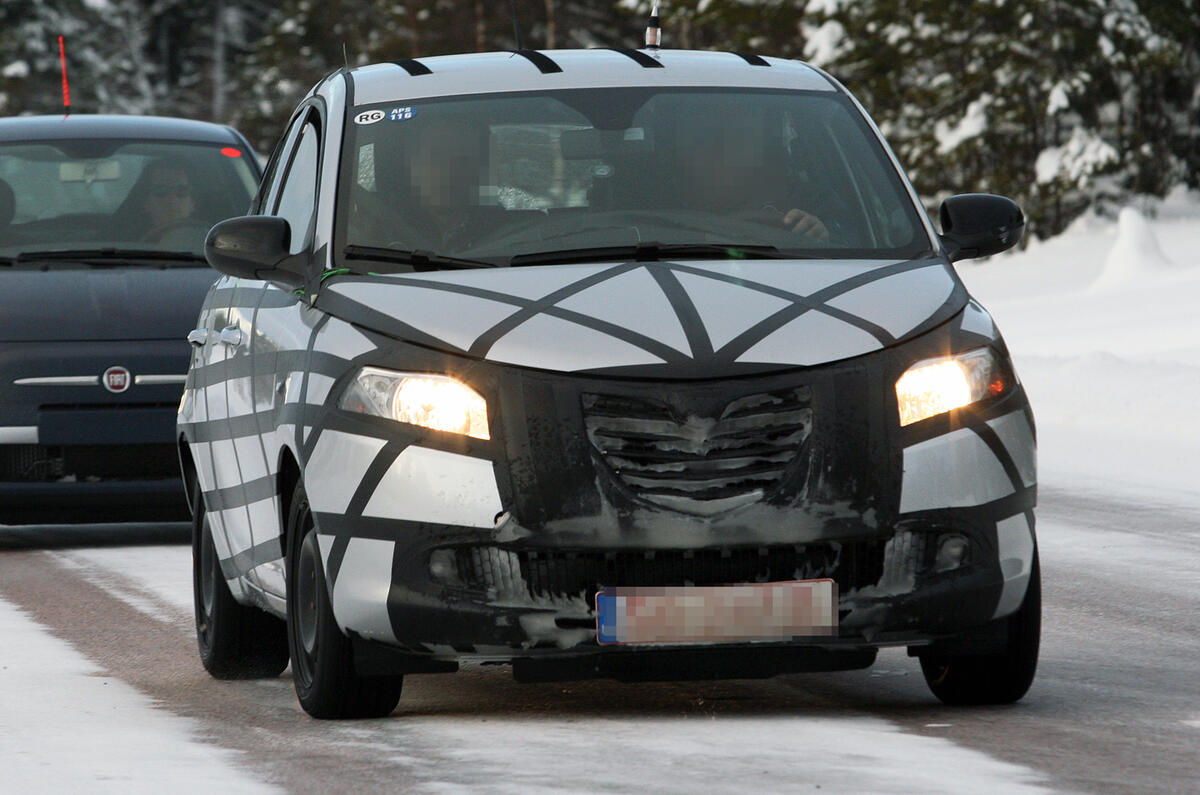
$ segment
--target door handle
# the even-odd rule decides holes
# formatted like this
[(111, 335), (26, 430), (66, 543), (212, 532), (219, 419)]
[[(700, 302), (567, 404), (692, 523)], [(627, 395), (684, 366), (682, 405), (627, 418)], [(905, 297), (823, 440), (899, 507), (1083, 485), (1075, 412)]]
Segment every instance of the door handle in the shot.
[(192, 345), (196, 347), (201, 347), (208, 342), (210, 335), (210, 330), (202, 328), (190, 330), (186, 336), (187, 341)]
[(219, 342), (231, 347), (237, 347), (241, 345), (243, 340), (243, 336), (241, 330), (236, 326), (231, 326), (222, 330), (219, 335)]

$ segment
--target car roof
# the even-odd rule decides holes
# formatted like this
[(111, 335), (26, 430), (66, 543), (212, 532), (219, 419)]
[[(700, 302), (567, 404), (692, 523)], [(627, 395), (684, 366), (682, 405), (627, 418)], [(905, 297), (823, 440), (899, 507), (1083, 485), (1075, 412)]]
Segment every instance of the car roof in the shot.
[(355, 106), (445, 96), (554, 89), (648, 86), (655, 87), (732, 87), (826, 91), (836, 91), (840, 88), (820, 70), (799, 61), (736, 53), (664, 49), (653, 54), (646, 50), (596, 48), (590, 49), (476, 53), (401, 60), (354, 68), (349, 73)]
[(204, 143), (243, 143), (230, 127), (211, 123), (178, 118), (150, 116), (71, 114), (69, 115), (23, 116), (0, 119), (0, 142), (52, 140), (103, 139), (162, 140)]

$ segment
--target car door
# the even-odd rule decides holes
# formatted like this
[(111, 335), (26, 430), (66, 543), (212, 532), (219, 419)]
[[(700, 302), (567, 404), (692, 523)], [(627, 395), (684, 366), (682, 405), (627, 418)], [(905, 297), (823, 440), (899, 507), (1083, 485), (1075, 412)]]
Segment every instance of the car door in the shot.
[(187, 335), (192, 347), (193, 406), (191, 416), (199, 428), (193, 449), (198, 478), (213, 527), (214, 542), (221, 559), (231, 557), (234, 547), (225, 522), (227, 504), (235, 500), (240, 487), (240, 477), (229, 429), (226, 381), (228, 348), (221, 340), (221, 331), (229, 325), (229, 306), (236, 280), (228, 276), (221, 276), (212, 287), (195, 328)]
[[(252, 567), (251, 580), (268, 592), (282, 597), (285, 592), (280, 529), (279, 498), (276, 481), (279, 447), (274, 438), (275, 415), (284, 400), (289, 374), (278, 372), (279, 351), (304, 350), (296, 330), (308, 330), (296, 316), (310, 310), (289, 291), (261, 281), (242, 281), (229, 315), (241, 332), (240, 346), (233, 356), (244, 359), (236, 368), (239, 377), (230, 381), (231, 424), (239, 435), (234, 443), (243, 484), (244, 513), (230, 521), (238, 523), (236, 534), (249, 542), (242, 566)], [(309, 249), (315, 212), (321, 144), (321, 118), (316, 108), (308, 108), (297, 116), (281, 150), (261, 207), (265, 213), (286, 218), (292, 231), (290, 253), (296, 254)]]

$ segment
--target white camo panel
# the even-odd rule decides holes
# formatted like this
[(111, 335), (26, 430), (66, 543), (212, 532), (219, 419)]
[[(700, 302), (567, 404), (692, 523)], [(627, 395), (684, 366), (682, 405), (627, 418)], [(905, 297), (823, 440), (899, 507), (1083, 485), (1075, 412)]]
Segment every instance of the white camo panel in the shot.
[(486, 528), (494, 527), (495, 517), (502, 509), (492, 462), (482, 459), (415, 446), (406, 448), (397, 458), (379, 484), (364, 510), (363, 516)]
[(1028, 421), (1026, 411), (1014, 411), (995, 419), (989, 420), (987, 424), (994, 430), (1007, 450), (1017, 469), (1025, 486), (1032, 486), (1036, 481), (1036, 444), (1033, 431)]
[(900, 511), (905, 512), (943, 508), (977, 506), (1013, 494), (1013, 486), (1000, 462), (980, 437), (970, 430), (964, 428), (905, 448), (903, 455), (903, 478)]
[(305, 467), (304, 482), (313, 512), (344, 514), (357, 487), (385, 441), (381, 439), (361, 436), (330, 430), (321, 434)]
[(537, 315), (502, 337), (491, 349), (487, 358), (494, 361), (564, 372), (647, 364), (661, 364), (663, 359), (641, 348), (599, 331), (567, 321), (545, 315)]
[(788, 323), (752, 347), (738, 358), (738, 362), (813, 365), (849, 358), (880, 349), (882, 345), (876, 337), (861, 329), (816, 310), (806, 312)]
[(930, 317), (950, 296), (956, 284), (949, 271), (940, 265), (934, 265), (902, 272), (861, 286), (831, 300), (830, 305), (869, 320), (882, 327), (894, 337), (900, 339)]
[(993, 617), (998, 618), (1011, 614), (1019, 608), (1024, 598), (1030, 577), (1034, 550), (1034, 539), (1027, 520), (1023, 513), (997, 522), (998, 552), (999, 562), (1004, 579), (1004, 583), (1000, 599)]
[(349, 541), (332, 594), (332, 607), (336, 622), (342, 629), (356, 632), (368, 639), (395, 643), (396, 639), (387, 611), (387, 599), (392, 583), (392, 565), (395, 547), (395, 542), (373, 539), (353, 538)]

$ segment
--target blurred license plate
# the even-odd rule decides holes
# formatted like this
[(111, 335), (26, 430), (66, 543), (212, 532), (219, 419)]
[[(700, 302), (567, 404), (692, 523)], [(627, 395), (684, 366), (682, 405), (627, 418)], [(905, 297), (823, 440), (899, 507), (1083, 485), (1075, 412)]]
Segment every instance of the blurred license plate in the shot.
[(605, 588), (597, 593), (597, 639), (602, 644), (705, 643), (765, 640), (783, 640), (800, 637), (825, 636), (837, 634), (837, 585), (832, 579), (697, 587), (647, 587)]

